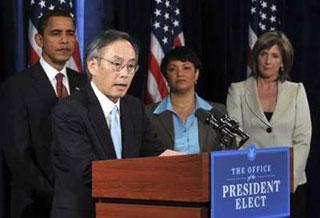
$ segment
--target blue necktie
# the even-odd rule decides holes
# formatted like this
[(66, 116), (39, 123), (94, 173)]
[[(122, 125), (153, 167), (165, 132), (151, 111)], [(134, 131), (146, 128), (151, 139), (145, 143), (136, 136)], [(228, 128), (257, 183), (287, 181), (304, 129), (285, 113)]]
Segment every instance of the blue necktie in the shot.
[(110, 113), (110, 131), (116, 154), (117, 159), (121, 159), (122, 157), (121, 133), (121, 129), (119, 117), (118, 109), (116, 105), (115, 105)]

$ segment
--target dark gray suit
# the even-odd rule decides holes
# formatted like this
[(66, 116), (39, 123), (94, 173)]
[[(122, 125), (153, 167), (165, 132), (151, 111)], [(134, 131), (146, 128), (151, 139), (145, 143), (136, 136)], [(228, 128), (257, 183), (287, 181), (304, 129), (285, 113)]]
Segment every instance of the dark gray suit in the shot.
[[(53, 191), (53, 172), (50, 157), (50, 147), (52, 142), (51, 125), (51, 110), (58, 101), (54, 90), (46, 74), (40, 64), (39, 62), (26, 70), (7, 80), (3, 85), (1, 91), (1, 122), (0, 141), (3, 149), (5, 158), (10, 172), (11, 196), (11, 218), (20, 217), (45, 218), (49, 216)], [(86, 77), (70, 69), (67, 69), (70, 90), (71, 94), (87, 83)]]
[[(168, 149), (174, 149), (173, 144), (174, 146), (174, 138), (175, 140), (172, 112), (168, 111), (164, 111), (163, 113), (157, 114), (152, 113), (160, 103), (155, 103), (155, 104), (147, 106), (147, 114), (151, 122), (153, 128), (156, 132), (158, 137), (162, 142)], [(208, 152), (217, 150), (221, 150), (219, 145), (220, 135), (207, 124), (203, 122), (198, 119), (199, 142), (200, 146), (200, 152)], [(212, 106), (218, 108), (221, 112), (226, 113), (226, 109), (224, 105), (215, 102)]]
[[(52, 218), (83, 218), (94, 217), (94, 210), (93, 201), (91, 195), (91, 161), (98, 160), (116, 159), (116, 156), (111, 136), (100, 104), (91, 86), (89, 84), (87, 87), (76, 94), (61, 101), (54, 110), (53, 115), (53, 158), (55, 177), (55, 188), (52, 212)], [(154, 133), (150, 128), (149, 120), (145, 114), (144, 107), (140, 100), (134, 97), (128, 95), (120, 99), (120, 114), (122, 137), (122, 158), (130, 158), (144, 156), (158, 155), (164, 151), (162, 144), (156, 138)]]

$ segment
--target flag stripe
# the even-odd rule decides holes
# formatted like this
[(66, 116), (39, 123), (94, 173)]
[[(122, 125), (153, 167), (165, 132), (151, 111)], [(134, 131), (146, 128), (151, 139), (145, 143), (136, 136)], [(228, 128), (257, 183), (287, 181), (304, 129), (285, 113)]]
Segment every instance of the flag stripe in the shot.
[(76, 69), (80, 72), (82, 72), (82, 66), (81, 62), (80, 51), (78, 41), (77, 41), (75, 46), (73, 54), (71, 60), (75, 61), (74, 62), (75, 68), (72, 69)]
[(160, 44), (158, 40), (152, 32), (151, 35), (151, 52), (153, 55), (153, 56), (157, 62), (158, 65), (160, 65), (161, 61), (164, 56), (164, 53)]
[(35, 40), (35, 36), (37, 33), (38, 32), (31, 21), (30, 19), (29, 24), (28, 36), (29, 38), (29, 47), (28, 52), (29, 50), (29, 55), (28, 64), (31, 65), (35, 64), (39, 59), (39, 56), (41, 56), (41, 48), (36, 44)]
[(155, 78), (154, 76), (153, 78), (152, 72), (151, 74), (149, 70), (148, 82), (147, 85), (148, 90), (147, 95), (147, 99), (145, 100), (148, 100), (152, 102), (156, 102), (161, 100), (162, 98), (162, 96), (158, 88), (158, 84)]
[(179, 37), (175, 37), (174, 40), (174, 47), (177, 47), (185, 45), (184, 39), (184, 35), (181, 33), (177, 36)]
[(257, 35), (255, 33), (252, 29), (250, 25), (249, 28), (249, 36), (248, 40), (249, 44), (249, 47), (252, 49), (257, 39)]
[(167, 83), (160, 70), (160, 68), (157, 62), (152, 53), (150, 55), (150, 66), (149, 75), (157, 81), (157, 89), (158, 89), (161, 96), (161, 97), (165, 97), (168, 93), (168, 88)]

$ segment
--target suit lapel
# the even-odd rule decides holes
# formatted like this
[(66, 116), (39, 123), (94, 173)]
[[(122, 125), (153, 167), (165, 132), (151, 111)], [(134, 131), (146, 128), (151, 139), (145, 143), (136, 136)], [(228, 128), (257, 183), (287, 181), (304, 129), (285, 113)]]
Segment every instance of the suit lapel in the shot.
[(120, 101), (120, 113), (121, 127), (122, 147), (122, 152), (123, 158), (127, 158), (133, 156), (129, 153), (134, 150), (136, 149), (132, 148), (136, 146), (133, 140), (131, 140), (135, 138), (134, 135), (134, 127), (133, 123), (134, 115), (130, 114), (133, 109), (134, 108), (130, 108), (128, 104), (127, 105), (126, 97), (122, 97)]
[(257, 88), (256, 83), (256, 79), (252, 77), (247, 82), (247, 87), (245, 95), (246, 103), (250, 109), (253, 114), (264, 123), (269, 126), (270, 124), (266, 118), (263, 112), (260, 104), (258, 98)]
[[(273, 123), (278, 121), (276, 120), (282, 120), (278, 118), (282, 117), (281, 116), (281, 114), (286, 113), (287, 108), (289, 107), (291, 98), (289, 98), (288, 97), (291, 93), (292, 95), (291, 89), (286, 85), (289, 83), (285, 82), (278, 82), (278, 93), (276, 106), (270, 122)], [(287, 100), (289, 99), (289, 101)]]
[(116, 155), (113, 144), (109, 129), (108, 128), (101, 106), (90, 85), (88, 85), (86, 89), (88, 94), (89, 103), (88, 108), (88, 116), (91, 123), (93, 127), (100, 142), (101, 147), (100, 147), (95, 148), (99, 151), (103, 151), (104, 155), (109, 159), (115, 159)]
[(78, 87), (79, 83), (78, 78), (75, 72), (74, 73), (69, 69), (67, 67), (67, 74), (69, 82), (70, 94), (71, 94), (80, 90), (80, 87)]
[[(200, 151), (205, 152), (205, 151), (209, 151), (211, 150), (204, 145), (209, 145), (209, 137), (208, 139), (209, 135), (209, 129), (205, 127), (205, 124), (198, 119), (198, 130)], [(214, 132), (213, 130), (212, 132)]]
[(40, 97), (42, 102), (45, 102), (51, 104), (55, 104), (58, 100), (55, 91), (52, 86), (45, 72), (41, 66), (39, 62), (32, 67), (35, 69), (32, 69), (31, 75), (35, 82), (35, 88)]
[(173, 117), (171, 112), (167, 110), (162, 113), (158, 115), (157, 116), (158, 119), (162, 129), (163, 129), (166, 135), (165, 136), (161, 136), (168, 142), (166, 142), (169, 149), (174, 149), (173, 146), (174, 142), (174, 138)]

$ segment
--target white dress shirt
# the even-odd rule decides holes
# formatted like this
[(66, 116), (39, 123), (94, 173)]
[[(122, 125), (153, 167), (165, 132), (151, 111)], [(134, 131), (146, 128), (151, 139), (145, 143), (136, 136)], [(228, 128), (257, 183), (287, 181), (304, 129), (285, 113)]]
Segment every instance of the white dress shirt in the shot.
[[(115, 103), (113, 102), (100, 91), (92, 81), (90, 83), (92, 87), (94, 92), (97, 97), (103, 111), (105, 119), (106, 119), (109, 129), (110, 127), (110, 114), (115, 104), (117, 107), (119, 112), (120, 110), (120, 99)], [(119, 119), (120, 121), (120, 115), (118, 112)]]

